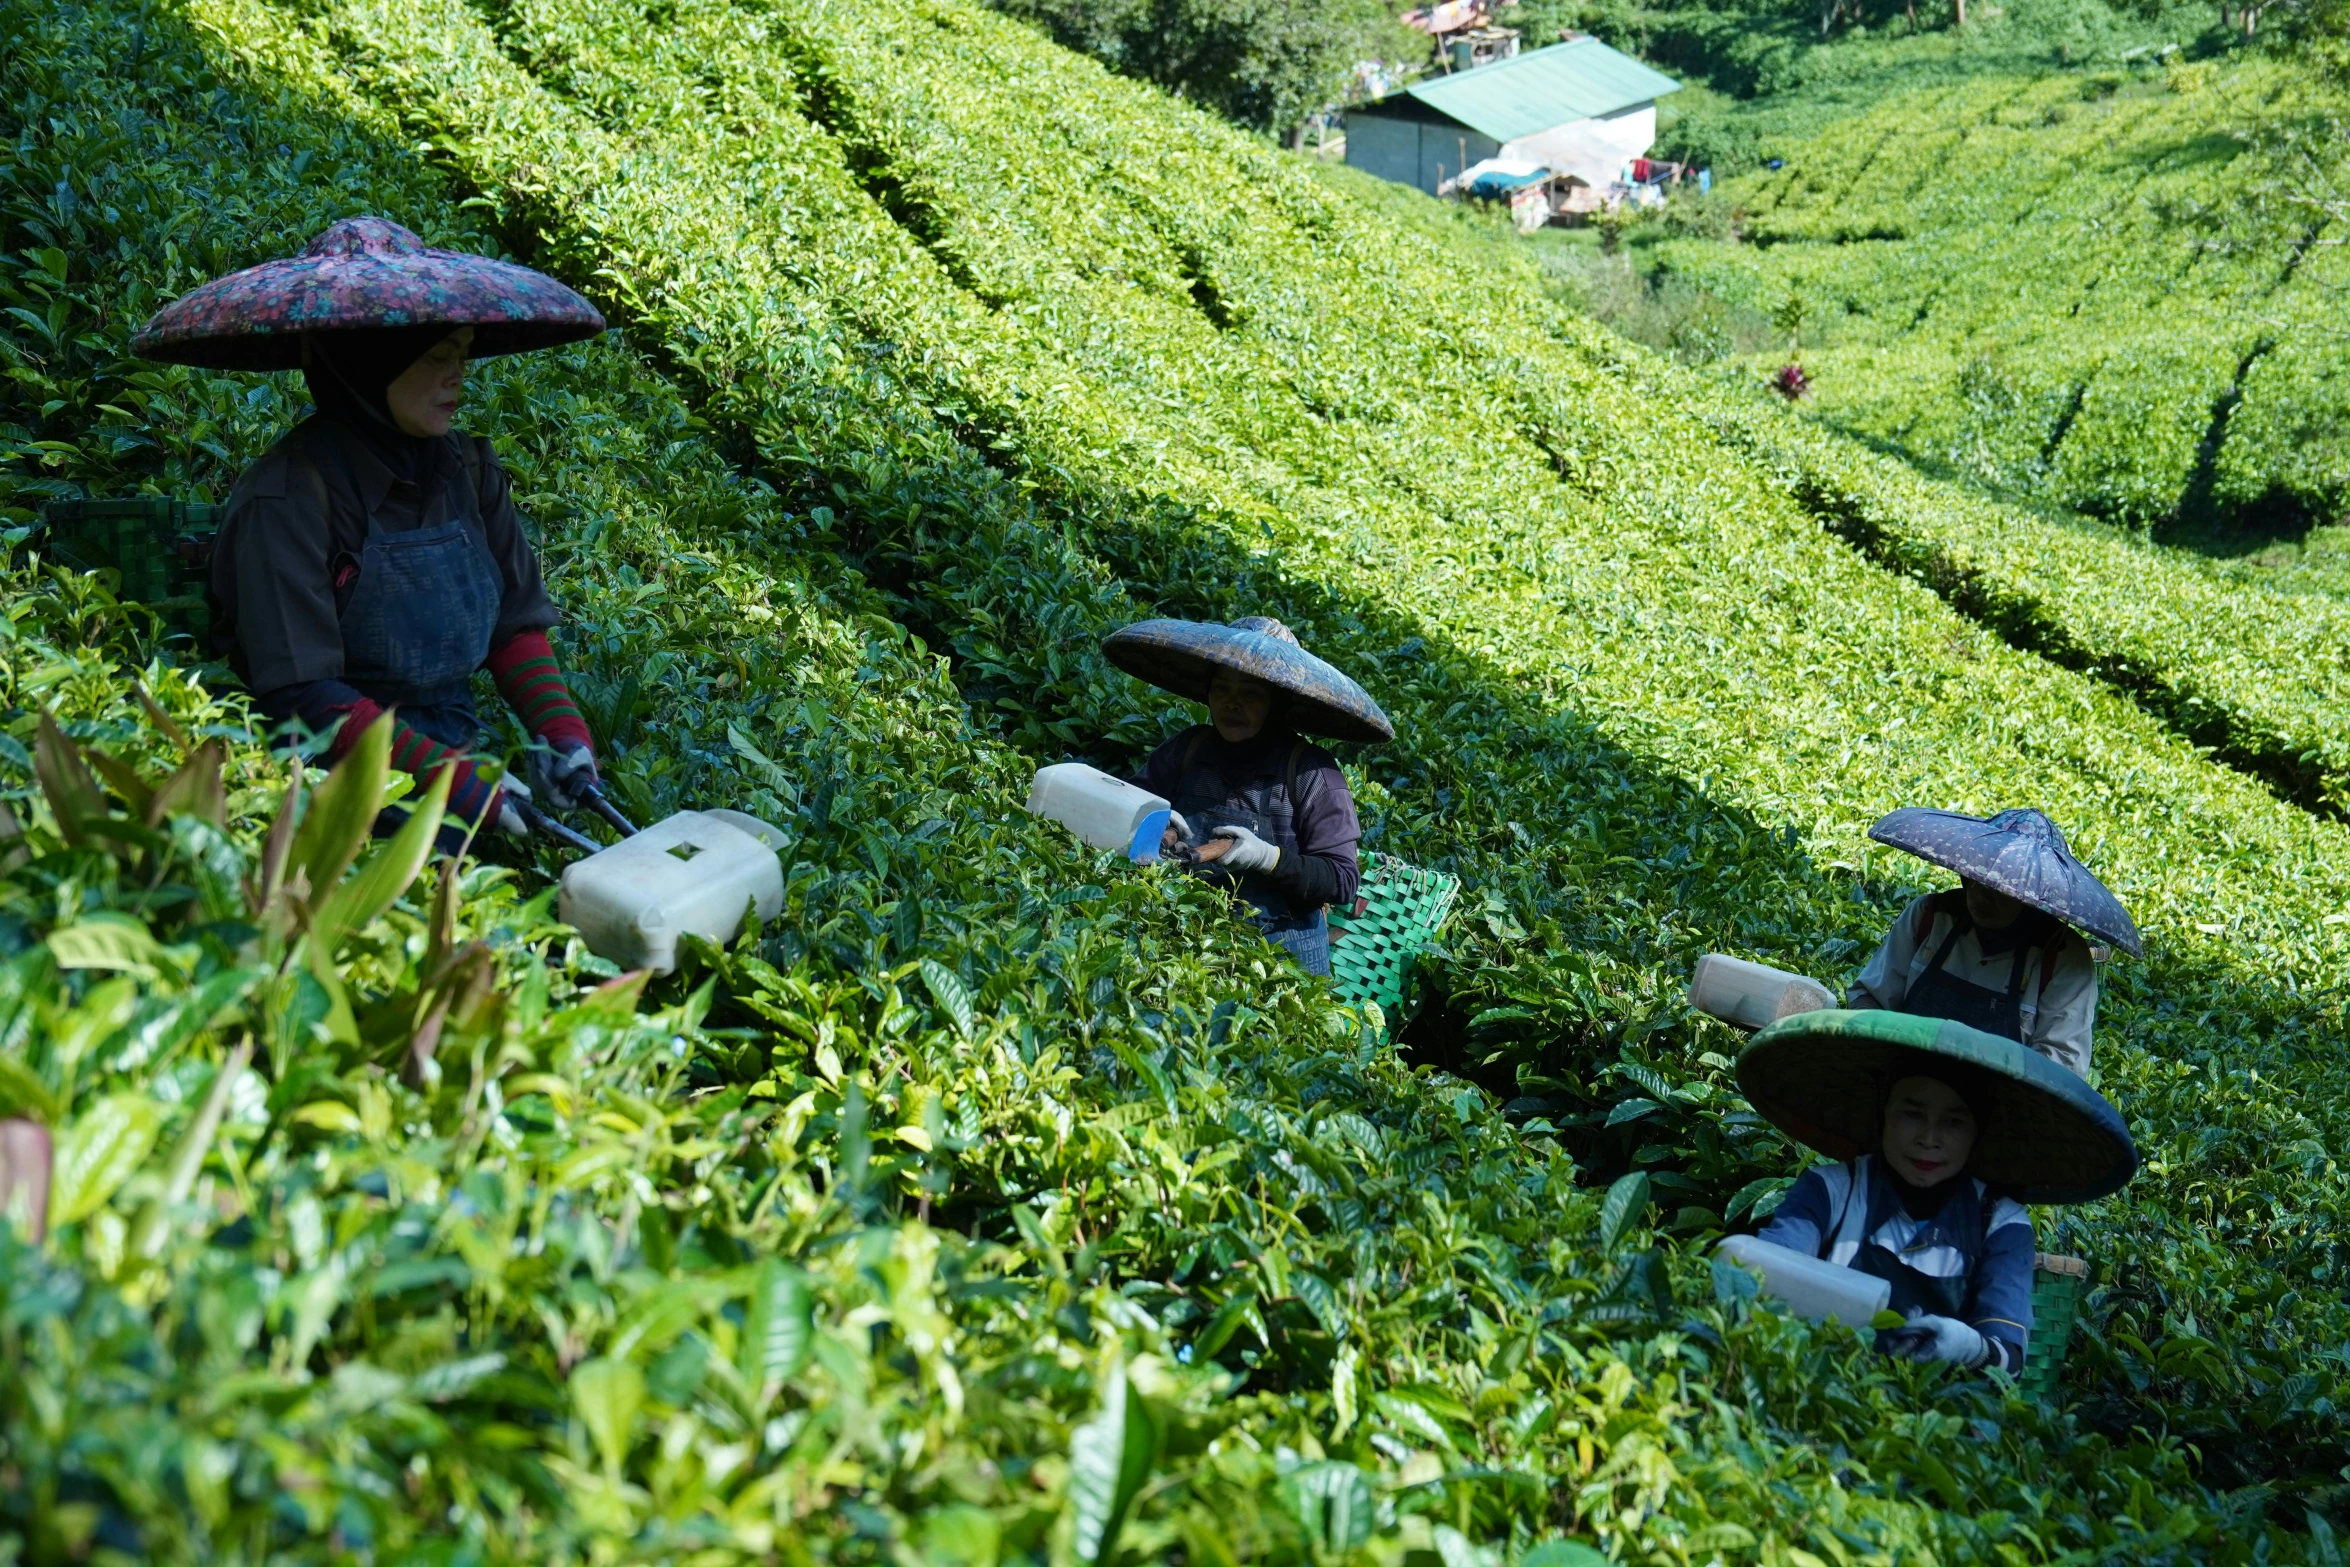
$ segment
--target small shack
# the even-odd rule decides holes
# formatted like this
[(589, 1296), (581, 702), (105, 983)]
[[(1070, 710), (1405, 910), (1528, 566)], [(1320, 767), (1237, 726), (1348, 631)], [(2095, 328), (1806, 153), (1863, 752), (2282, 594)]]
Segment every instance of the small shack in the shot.
[(1368, 173), (1437, 195), (1466, 169), (1491, 160), (1542, 168), (1598, 189), (1618, 182), (1628, 161), (1645, 155), (1656, 138), (1656, 99), (1679, 89), (1680, 83), (1591, 37), (1581, 37), (1460, 72), (1427, 78), (1347, 112), (1346, 162)]

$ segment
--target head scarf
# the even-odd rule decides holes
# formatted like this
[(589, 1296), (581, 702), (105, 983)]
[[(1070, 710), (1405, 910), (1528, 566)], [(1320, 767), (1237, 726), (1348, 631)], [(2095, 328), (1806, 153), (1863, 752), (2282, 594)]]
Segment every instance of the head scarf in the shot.
[(302, 371), (318, 414), (341, 425), (395, 475), (427, 491), (439, 472), (439, 456), (447, 447), (443, 437), (411, 437), (398, 427), (387, 404), (388, 387), (457, 328), (444, 323), (311, 333)]

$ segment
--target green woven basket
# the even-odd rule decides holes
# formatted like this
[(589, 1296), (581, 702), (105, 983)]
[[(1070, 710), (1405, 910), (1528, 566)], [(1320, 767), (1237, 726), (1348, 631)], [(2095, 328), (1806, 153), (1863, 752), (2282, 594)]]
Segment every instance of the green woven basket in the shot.
[(218, 509), (210, 504), (157, 496), (101, 501), (74, 499), (52, 501), (43, 509), (38, 547), (62, 564), (81, 571), (114, 570), (121, 576), (120, 598), (145, 605), (177, 627), (201, 632), (210, 623), (206, 599), (211, 551), (217, 530)]
[(2080, 1300), (2087, 1283), (2089, 1266), (2081, 1259), (2042, 1253), (2035, 1255), (2032, 1294), (2033, 1319), (2020, 1386), (2029, 1397), (2045, 1403), (2054, 1395), (2077, 1319)]
[(1384, 1012), (1393, 1013), (1405, 1001), (1416, 957), (1434, 940), (1458, 892), (1461, 882), (1449, 874), (1417, 868), (1389, 855), (1366, 853), (1357, 897), (1351, 910), (1330, 912), (1332, 978), (1340, 995), (1351, 1001), (1376, 1003)]

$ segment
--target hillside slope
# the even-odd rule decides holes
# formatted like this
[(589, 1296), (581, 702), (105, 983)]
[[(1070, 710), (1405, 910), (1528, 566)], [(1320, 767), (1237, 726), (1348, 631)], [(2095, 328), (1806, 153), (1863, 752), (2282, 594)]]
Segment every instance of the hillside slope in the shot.
[[(1223, 613), (1270, 606), (1372, 680), (1413, 738), (1362, 766), (1385, 843), (1458, 867), (1492, 901), (1446, 976), (1456, 998), (1500, 1001), (1476, 1034), (1488, 1057), (1579, 1095), (1653, 1071), (1706, 1081), (1669, 998), (1697, 949), (1723, 943), (1814, 962), (1872, 936), (1889, 888), (1855, 904), (1830, 863), (1869, 863), (1858, 829), (1893, 799), (2045, 800), (2162, 934), (2164, 959), (2121, 977), (2114, 1029), (2151, 1072), (2123, 1090), (2162, 1096), (2172, 1060), (2217, 1047), (2231, 1069), (2324, 1073), (2325, 976), (2341, 961), (2342, 835), (2204, 760), (2100, 687), (1987, 639), (1927, 593), (1855, 560), (1759, 473), (1620, 375), (1613, 339), (1466, 307), (1449, 257), (1349, 213), (1292, 164), (993, 21), (950, 6), (879, 9), (847, 40), (788, 6), (681, 8), (673, 31), (648, 43), (617, 8), (543, 4), (504, 10), (497, 34), (456, 9), (431, 26), (355, 4), (319, 16), (356, 78), (564, 249), (618, 272), (632, 305), (701, 369), (714, 413), (757, 437), (778, 473), (809, 475), (808, 498), (857, 499), (868, 558), (1024, 743), (1057, 750), (1056, 723), (1117, 743), (1134, 699), (1075, 636), (1148, 606)], [(867, 345), (872, 400), (849, 405), (794, 358), (810, 322)], [(1750, 1154), (1691, 1153), (1695, 1196), (1720, 1198), (1755, 1173)], [(974, 455), (1047, 505), (1050, 530), (997, 510)], [(895, 422), (887, 458), (856, 456), (842, 407)], [(1601, 1158), (1670, 1160), (1673, 1146), (1621, 1133), (1594, 1141)], [(2234, 1419), (2216, 1388), (2184, 1395), (2202, 1418)], [(2174, 1253), (2181, 1296), (2217, 1256)], [(2191, 1143), (2204, 1095), (2168, 1100)], [(2286, 1314), (2336, 1309), (2298, 1291)]]
[[(1778, 481), (1590, 329), (1463, 308), (1456, 256), (1364, 218), (1288, 161), (959, 5), (877, 4), (847, 33), (811, 5), (534, 3), (498, 7), (190, 1), (180, 8), (8, 6), (10, 286), (47, 335), (15, 321), (11, 506), (38, 481), (210, 491), (294, 412), (283, 386), (125, 365), (120, 338), (155, 298), (365, 204), (456, 244), (511, 245), (599, 294), (653, 364), (617, 343), (492, 370), (480, 425), (514, 452), (576, 619), (564, 635), (638, 805), (739, 799), (792, 829), (795, 903), (761, 944), (710, 960), (637, 1029), (587, 1010), (525, 1028), (423, 1091), (338, 1057), (240, 1113), (207, 1167), (226, 1225), (189, 1216), (156, 1267), (125, 1266), (103, 1215), (67, 1227), (8, 1309), (44, 1333), (10, 1340), (12, 1407), (5, 1507), (43, 1540), (159, 1555), (451, 1551), (520, 1561), (695, 1552), (856, 1560), (1109, 1560), (1123, 1503), (1136, 1558), (1583, 1563), (1563, 1535), (1631, 1560), (2327, 1560), (2303, 1520), (2342, 1463), (2336, 1068), (2350, 843), (2087, 679), (2010, 648), (1825, 535)], [(2150, 1155), (2139, 1186), (2049, 1234), (2104, 1268), (2062, 1417), (1883, 1363), (1715, 1294), (1702, 1244), (1794, 1168), (1724, 1085), (1723, 1036), (1675, 999), (1694, 954), (1724, 947), (1836, 972), (1919, 882), (1858, 835), (1897, 800), (2000, 805), (2027, 793), (2058, 811), (2143, 916), (2155, 961), (2119, 972), (2100, 1063)], [(1101, 630), (1150, 610), (1280, 613), (1375, 689), (1407, 736), (1349, 759), (1377, 845), (1460, 870), (1472, 892), (1419, 1041), (1547, 1102), (1521, 1130), (1458, 1078), (1408, 1069), (1310, 988), (1278, 978), (1196, 888), (1089, 860), (1016, 813), (1024, 768), (1070, 750), (1130, 756), (1175, 718), (1092, 653)], [(208, 1078), (159, 1084), (127, 1053), (69, 1088), (78, 1127), (114, 1092), (184, 1107)], [(590, 971), (485, 875), (485, 934), (529, 938), (567, 996)], [(120, 625), (73, 695), (82, 723), (133, 727)], [(34, 935), (60, 918), (13, 880)], [(115, 82), (79, 60), (151, 61)]]
[(2342, 97), (2305, 68), (2251, 60), (1995, 78), (1901, 95), (1771, 150), (1786, 166), (1726, 181), (1722, 201), (1740, 210), (1741, 242), (1689, 238), (1661, 244), (1656, 259), (1670, 275), (1736, 304), (1771, 313), (1797, 302), (1816, 415), (1936, 470), (2100, 518), (2266, 538), (2338, 519), (2350, 477), (2336, 307), (2347, 265), (2328, 205), (2340, 181)]

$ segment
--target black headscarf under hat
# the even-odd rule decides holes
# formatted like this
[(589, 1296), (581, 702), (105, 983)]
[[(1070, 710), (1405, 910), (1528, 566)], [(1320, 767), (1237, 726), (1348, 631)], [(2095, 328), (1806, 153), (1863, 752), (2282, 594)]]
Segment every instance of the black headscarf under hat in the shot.
[(390, 384), (457, 329), (444, 322), (311, 334), (303, 371), (316, 411), (347, 429), (398, 478), (408, 480), (427, 492), (439, 473), (439, 456), (446, 448), (445, 438), (408, 436), (393, 420), (386, 396)]

